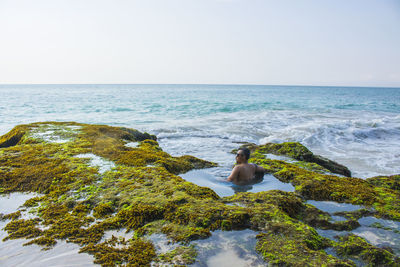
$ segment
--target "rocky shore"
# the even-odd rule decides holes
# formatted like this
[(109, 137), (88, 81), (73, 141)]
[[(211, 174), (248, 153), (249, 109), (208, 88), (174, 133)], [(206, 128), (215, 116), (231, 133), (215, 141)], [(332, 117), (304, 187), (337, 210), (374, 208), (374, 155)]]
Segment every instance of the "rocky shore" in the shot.
[[(366, 179), (354, 178), (346, 167), (314, 154), (299, 143), (268, 144), (262, 145), (246, 144), (252, 151), (251, 161), (262, 166), (282, 182), (291, 183), (295, 188), (295, 193), (276, 190), (254, 193), (244, 192), (221, 198), (212, 190), (186, 181), (178, 175), (193, 169), (216, 167), (215, 163), (189, 156), (173, 157), (159, 147), (156, 136), (126, 128), (65, 122), (44, 122), (18, 126), (0, 138), (0, 190), (2, 194), (17, 192), (35, 192), (39, 195), (26, 201), (22, 210), (7, 214), (1, 214), (1, 220), (8, 221), (5, 229), (9, 235), (3, 240), (27, 238), (25, 245), (36, 244), (42, 246), (44, 250), (50, 249), (61, 240), (80, 244), (80, 253), (88, 253), (94, 256), (94, 262), (106, 266), (120, 265), (135, 266), (144, 266), (168, 264), (179, 265), (190, 265), (196, 261), (196, 249), (190, 241), (209, 238), (215, 230), (231, 231), (245, 229), (251, 229), (258, 232), (256, 250), (268, 264), (280, 266), (354, 266), (359, 262), (364, 265), (399, 266), (400, 260), (391, 247), (376, 247), (353, 233), (331, 239), (321, 236), (315, 229), (347, 231), (359, 228), (359, 219), (368, 216), (400, 221), (400, 175), (374, 177)], [(363, 209), (339, 214), (347, 219), (341, 221), (333, 220), (332, 215), (308, 204), (306, 200), (330, 201), (360, 205)], [(179, 244), (174, 250), (159, 254), (148, 237), (155, 233), (164, 234), (170, 241)], [(132, 238), (126, 239), (111, 238), (104, 239), (105, 231), (122, 229), (133, 233)], [(266, 158), (266, 154), (282, 155), (296, 161), (286, 161)], [(24, 211), (34, 215), (25, 219)], [(95, 164), (96, 159), (103, 164)]]

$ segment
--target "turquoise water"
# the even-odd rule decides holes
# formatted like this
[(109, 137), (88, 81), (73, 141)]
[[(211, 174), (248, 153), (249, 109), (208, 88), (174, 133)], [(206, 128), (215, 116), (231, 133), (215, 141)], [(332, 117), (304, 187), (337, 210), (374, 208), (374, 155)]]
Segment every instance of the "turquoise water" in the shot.
[(400, 171), (400, 88), (315, 87), (303, 86), (261, 86), (239, 85), (0, 85), (0, 134), (4, 134), (17, 124), (41, 121), (74, 121), (86, 123), (97, 123), (129, 127), (156, 134), (162, 147), (168, 152), (174, 155), (190, 154), (214, 161), (228, 168), (233, 164), (234, 158), (228, 151), (238, 147), (238, 142), (253, 142), (259, 144), (267, 142), (299, 141), (317, 153), (347, 165), (355, 175), (363, 178), (371, 176), (392, 174)]

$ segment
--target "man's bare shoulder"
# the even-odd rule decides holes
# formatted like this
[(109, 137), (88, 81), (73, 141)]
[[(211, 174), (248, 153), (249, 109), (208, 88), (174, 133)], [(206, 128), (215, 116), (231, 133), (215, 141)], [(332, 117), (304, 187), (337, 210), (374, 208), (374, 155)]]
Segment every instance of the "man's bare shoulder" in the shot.
[(233, 169), (243, 169), (244, 168), (244, 164), (239, 164), (235, 165)]
[(236, 165), (232, 170), (231, 174), (227, 179), (227, 181), (235, 182), (238, 179), (241, 168), (240, 165)]

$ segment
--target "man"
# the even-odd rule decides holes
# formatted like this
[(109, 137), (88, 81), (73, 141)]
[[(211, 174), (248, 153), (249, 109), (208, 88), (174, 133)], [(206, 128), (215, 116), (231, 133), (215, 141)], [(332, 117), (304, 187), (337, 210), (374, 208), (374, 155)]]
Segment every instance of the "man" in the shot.
[(265, 170), (261, 167), (254, 164), (248, 164), (248, 160), (250, 156), (250, 150), (247, 148), (240, 148), (236, 155), (236, 161), (237, 165), (233, 169), (230, 175), (227, 179), (227, 181), (232, 182), (238, 185), (242, 185), (254, 183), (259, 182), (262, 180)]

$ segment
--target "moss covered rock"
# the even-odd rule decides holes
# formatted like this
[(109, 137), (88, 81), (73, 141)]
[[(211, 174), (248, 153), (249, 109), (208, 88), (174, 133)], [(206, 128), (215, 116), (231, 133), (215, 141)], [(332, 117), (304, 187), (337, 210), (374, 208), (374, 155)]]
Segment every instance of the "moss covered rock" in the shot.
[[(375, 215), (396, 220), (400, 220), (400, 192), (395, 188), (398, 181), (398, 176), (378, 177), (366, 179), (347, 177), (343, 177), (321, 173), (304, 168), (298, 164), (277, 160), (268, 159), (264, 157), (265, 150), (265, 146), (253, 147), (254, 152), (250, 162), (258, 164), (264, 167), (267, 171), (283, 182), (290, 182), (295, 186), (296, 192), (306, 199), (342, 202), (365, 206), (376, 209)], [(302, 154), (303, 149), (297, 145), (293, 145), (294, 149), (292, 153), (287, 152), (292, 145), (283, 146), (286, 154), (295, 155)]]
[[(380, 178), (365, 180), (324, 174), (326, 166), (305, 161), (297, 164), (265, 159), (266, 148), (259, 148), (254, 145), (253, 161), (261, 165), (281, 180), (295, 185), (296, 193), (276, 190), (256, 193), (238, 193), (233, 196), (221, 198), (212, 190), (186, 181), (177, 175), (192, 169), (216, 166), (216, 164), (190, 156), (174, 157), (163, 151), (158, 144), (155, 136), (126, 128), (65, 122), (45, 122), (18, 126), (0, 138), (0, 190), (5, 193), (18, 191), (35, 192), (43, 194), (25, 202), (25, 207), (35, 214), (36, 218), (26, 220), (17, 212), (0, 217), (8, 222), (5, 229), (9, 235), (4, 239), (28, 238), (26, 245), (36, 244), (50, 250), (60, 239), (81, 245), (81, 252), (93, 254), (96, 263), (106, 266), (120, 265), (137, 266), (149, 266), (153, 262), (164, 264), (189, 264), (195, 261), (196, 251), (190, 244), (192, 240), (208, 238), (214, 230), (236, 230), (249, 228), (259, 232), (256, 249), (271, 265), (293, 265), (308, 264), (324, 266), (345, 266), (353, 264), (350, 260), (340, 259), (326, 253), (324, 248), (336, 246), (334, 242), (318, 235), (314, 227), (338, 230), (348, 230), (358, 227), (356, 219), (351, 218), (344, 222), (332, 222), (330, 215), (304, 203), (306, 199), (329, 200), (374, 206), (377, 215), (398, 219), (398, 192), (392, 183)], [(171, 242), (183, 243), (176, 250), (157, 255), (153, 244), (146, 238), (153, 233), (165, 234)], [(297, 144), (275, 149), (280, 153), (306, 160), (310, 152)], [(135, 232), (129, 240), (113, 238), (104, 241), (105, 231), (117, 229)], [(92, 162), (91, 157), (107, 164), (108, 168)], [(128, 146), (128, 142), (137, 142), (137, 147)], [(287, 149), (293, 147), (293, 153)]]
[(335, 244), (335, 249), (338, 254), (342, 256), (350, 256), (362, 261), (363, 261), (371, 266), (400, 266), (400, 258), (395, 256), (387, 250), (381, 248), (377, 248), (368, 243), (366, 240), (361, 237), (357, 236), (353, 234), (342, 236), (338, 236), (339, 242)]
[(310, 150), (298, 142), (286, 142), (277, 144), (275, 143), (268, 143), (264, 145), (257, 146), (253, 144), (246, 144), (244, 145), (254, 152), (255, 151), (264, 154), (270, 154), (281, 155), (289, 157), (299, 161), (314, 163), (334, 173), (340, 174), (351, 178), (351, 173), (348, 168), (338, 163), (318, 155), (313, 154)]

